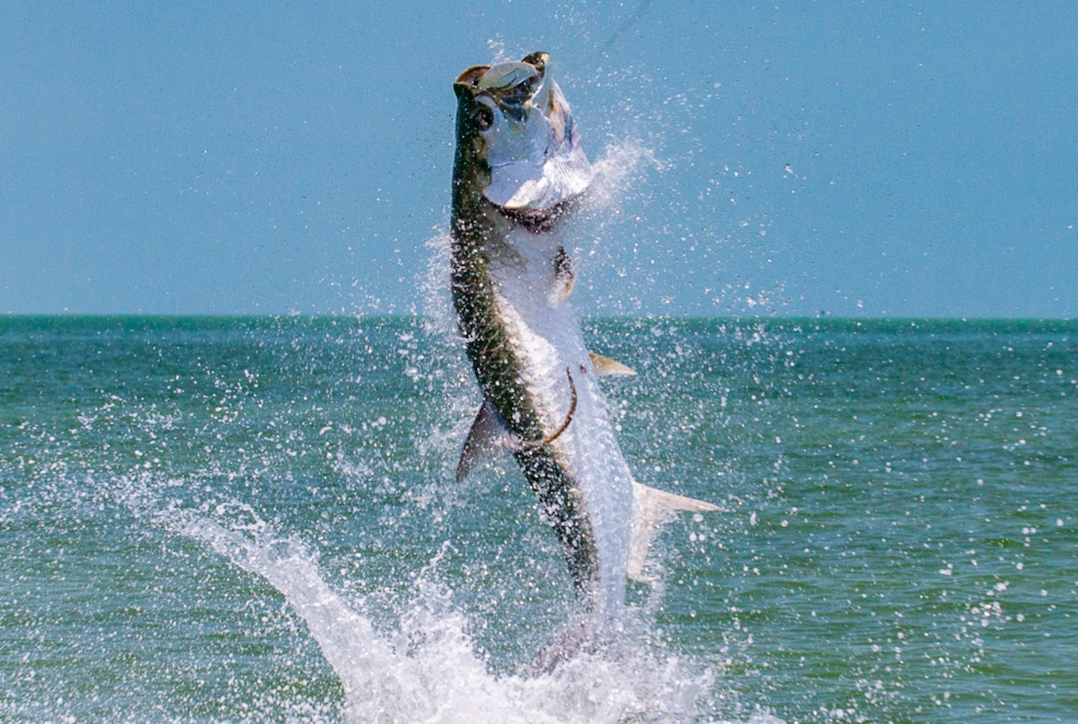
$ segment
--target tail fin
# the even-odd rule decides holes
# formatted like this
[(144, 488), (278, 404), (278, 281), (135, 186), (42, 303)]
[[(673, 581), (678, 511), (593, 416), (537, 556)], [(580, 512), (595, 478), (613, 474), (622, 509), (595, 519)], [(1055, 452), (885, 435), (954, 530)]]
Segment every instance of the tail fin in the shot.
[(648, 580), (641, 575), (650, 542), (666, 517), (672, 512), (678, 510), (697, 512), (722, 511), (722, 509), (710, 503), (662, 491), (633, 482), (635, 505), (635, 512), (630, 553), (627, 569), (627, 575), (634, 580)]

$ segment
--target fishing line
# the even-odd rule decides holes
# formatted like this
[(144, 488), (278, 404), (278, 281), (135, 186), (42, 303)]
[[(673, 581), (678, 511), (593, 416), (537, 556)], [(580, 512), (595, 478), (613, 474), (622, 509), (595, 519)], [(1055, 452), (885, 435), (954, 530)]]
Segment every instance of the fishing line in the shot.
[(576, 71), (592, 63), (607, 52), (623, 35), (635, 25), (647, 11), (654, 0), (643, 0), (636, 9), (626, 17), (605, 42), (600, 45), (593, 53), (582, 60), (566, 69), (565, 74), (570, 75)]

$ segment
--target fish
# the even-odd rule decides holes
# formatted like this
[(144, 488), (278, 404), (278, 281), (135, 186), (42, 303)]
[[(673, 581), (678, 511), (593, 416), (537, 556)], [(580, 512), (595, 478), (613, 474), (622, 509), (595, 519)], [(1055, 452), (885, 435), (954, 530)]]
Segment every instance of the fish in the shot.
[(589, 613), (615, 615), (624, 605), (628, 578), (642, 579), (648, 545), (662, 521), (673, 511), (715, 511), (716, 505), (637, 484), (616, 438), (599, 381), (602, 376), (635, 374), (629, 367), (587, 349), (570, 295), (577, 275), (564, 241), (570, 219), (583, 203), (596, 175), (583, 150), (568, 101), (549, 72), (550, 55), (535, 51), (521, 60), (468, 67), (453, 84), (457, 102), (450, 235), (450, 284), (458, 328), (484, 399), (465, 440), (456, 472), (458, 482), (501, 450), (510, 452), (538, 500), (541, 516), (557, 535), (578, 600)]

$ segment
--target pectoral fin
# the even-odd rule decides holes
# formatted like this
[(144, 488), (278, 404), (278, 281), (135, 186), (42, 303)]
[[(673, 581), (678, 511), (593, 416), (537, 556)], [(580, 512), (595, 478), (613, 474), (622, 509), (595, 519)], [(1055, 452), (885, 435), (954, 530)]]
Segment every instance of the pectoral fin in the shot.
[(589, 352), (593, 370), (596, 376), (626, 375), (631, 376), (635, 376), (636, 372), (627, 366), (601, 355)]
[(513, 449), (519, 445), (503, 418), (488, 401), (484, 401), (474, 420), (464, 445), (456, 471), (456, 482), (462, 482), (473, 468), (477, 465), (490, 460), (498, 449)]
[(722, 509), (710, 503), (658, 490), (640, 484), (633, 481), (635, 505), (635, 514), (630, 553), (627, 569), (627, 575), (634, 580), (648, 580), (641, 575), (649, 544), (666, 517), (673, 511), (680, 510), (696, 512), (721, 511)]

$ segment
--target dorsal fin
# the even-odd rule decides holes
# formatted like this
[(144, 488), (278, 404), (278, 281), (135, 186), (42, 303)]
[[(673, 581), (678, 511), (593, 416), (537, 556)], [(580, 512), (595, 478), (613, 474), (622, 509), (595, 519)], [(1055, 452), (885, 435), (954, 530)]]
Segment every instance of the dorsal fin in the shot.
[(578, 399), (576, 387), (570, 372), (567, 368), (566, 372), (570, 394), (569, 409), (561, 425), (549, 435), (540, 440), (526, 441), (521, 439), (513, 433), (504, 419), (488, 400), (484, 400), (473, 422), (461, 454), (456, 471), (456, 482), (462, 482), (473, 467), (477, 464), (491, 459), (495, 451), (500, 448), (514, 452), (540, 449), (554, 442), (569, 427), (577, 407)]
[(596, 376), (626, 375), (635, 376), (636, 372), (627, 366), (601, 355), (591, 352), (589, 352), (593, 370)]
[(666, 517), (672, 512), (678, 510), (697, 512), (722, 511), (722, 509), (710, 503), (662, 491), (639, 484), (634, 481), (633, 486), (635, 511), (630, 552), (626, 575), (635, 580), (648, 580), (641, 575), (650, 542)]
[(456, 480), (461, 483), (476, 465), (490, 460), (497, 449), (513, 449), (520, 446), (505, 421), (489, 401), (484, 400), (473, 422), (463, 448), (456, 470)]

